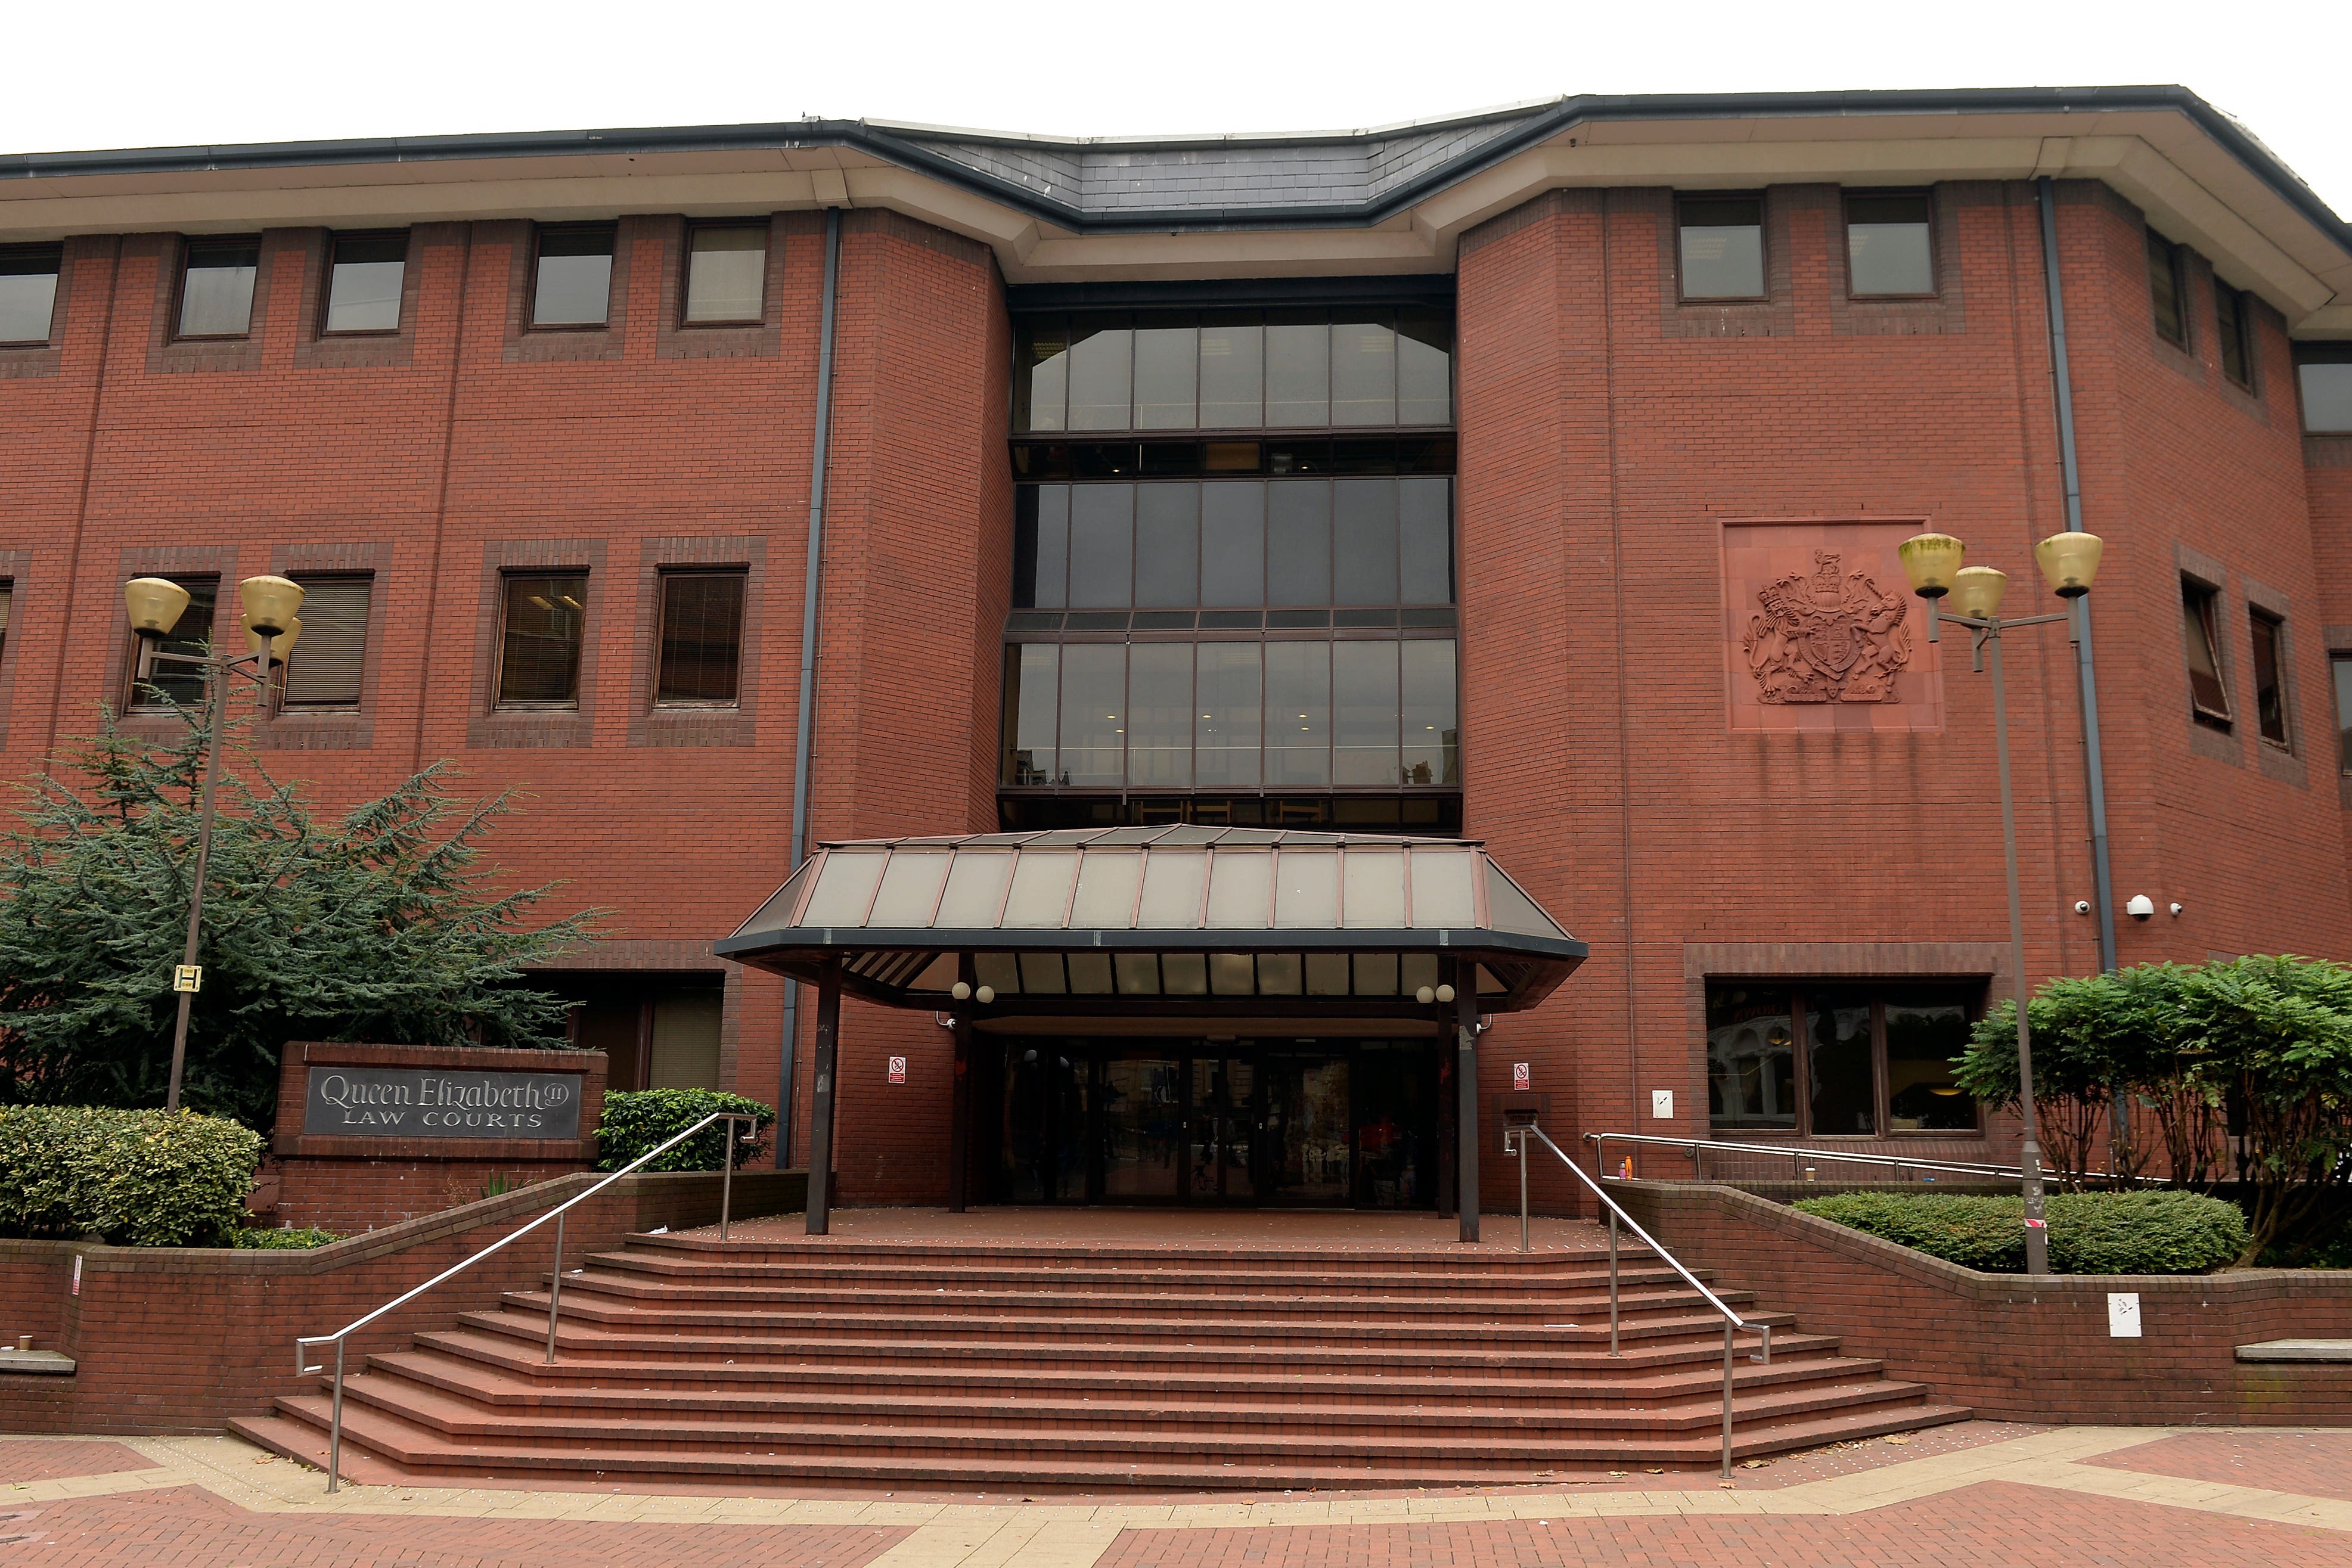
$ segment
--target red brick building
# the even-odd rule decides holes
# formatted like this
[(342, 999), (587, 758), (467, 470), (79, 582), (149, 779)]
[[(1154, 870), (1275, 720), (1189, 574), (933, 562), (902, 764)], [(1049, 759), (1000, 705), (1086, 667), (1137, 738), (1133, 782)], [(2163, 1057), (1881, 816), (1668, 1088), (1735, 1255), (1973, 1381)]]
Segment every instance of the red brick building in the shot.
[[(256, 741), (269, 768), (331, 805), (452, 758), (473, 789), (527, 792), (499, 858), (614, 915), (614, 938), (549, 979), (581, 998), (580, 1040), (614, 1051), (614, 1085), (709, 1082), (811, 1113), (809, 1016), (778, 978), (713, 956), (814, 842), (911, 835), (1179, 825), (1475, 837), (1591, 955), (1539, 1008), (1498, 1018), (1477, 1051), (1481, 1145), (1516, 1103), (1555, 1131), (1822, 1140), (1978, 1158), (2014, 1145), (1942, 1076), (1966, 1017), (2010, 984), (1989, 689), (1906, 592), (1894, 544), (1932, 528), (2009, 572), (2011, 614), (2048, 608), (2030, 546), (2078, 518), (2108, 545), (2090, 608), (2103, 789), (2088, 778), (2078, 666), (2061, 627), (2009, 639), (2029, 969), (2036, 977), (2150, 958), (2352, 948), (2338, 695), (2352, 666), (2352, 231), (2245, 131), (2170, 89), (1589, 99), (1350, 135), (1087, 143), (850, 122), (26, 156), (0, 162), (0, 753), (11, 776), (143, 691), (119, 585), (163, 574), (197, 592), (183, 637), (235, 636), (236, 580), (278, 571), (310, 587), (304, 641)], [(1290, 1010), (1180, 1039), (996, 1030), (974, 1048), (973, 1193), (1002, 1201), (1198, 1197), (1179, 1124), (1222, 1095), (1255, 1200), (1432, 1204), (1447, 1195), (1374, 1170), (1401, 1138), (1435, 1137), (1434, 1034), (1403, 986), (1395, 1061)], [(937, 1203), (948, 1194), (950, 1030), (852, 1000), (844, 1027), (836, 1165), (847, 1200)]]

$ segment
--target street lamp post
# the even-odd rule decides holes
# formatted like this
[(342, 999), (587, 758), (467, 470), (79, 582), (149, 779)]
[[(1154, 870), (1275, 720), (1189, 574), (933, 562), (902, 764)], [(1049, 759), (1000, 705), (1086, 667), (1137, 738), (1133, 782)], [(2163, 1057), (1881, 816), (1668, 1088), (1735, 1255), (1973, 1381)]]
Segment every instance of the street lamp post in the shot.
[[(1907, 539), (1897, 551), (1914, 591), (1929, 603), (1929, 642), (1939, 642), (1939, 622), (1948, 618), (1973, 632), (1972, 667), (1983, 669), (1982, 655), (1989, 653), (1994, 696), (1998, 769), (2003, 829), (2022, 1123), (2021, 1162), (2027, 1274), (2048, 1273), (2047, 1236), (2028, 1019), (2029, 982), (2024, 946), (2001, 646), (2003, 629), (2070, 621), (2071, 611), (2003, 620), (1999, 613), (2007, 575), (1993, 568), (1964, 566), (1965, 544), (1950, 535), (1928, 533)], [(2068, 531), (2045, 539), (2034, 548), (2038, 566), (2055, 594), (2069, 601), (2086, 595), (2099, 563), (2104, 541), (2084, 531)], [(1943, 616), (1939, 602), (1948, 594), (1958, 613)]]
[(125, 602), (133, 633), (148, 644), (147, 662), (197, 665), (205, 671), (207, 738), (201, 789), (200, 819), (183, 959), (173, 978), (178, 1004), (165, 1109), (179, 1110), (192, 1001), (202, 979), (198, 960), (201, 915), (210, 843), (215, 820), (215, 789), (228, 676), (234, 673), (256, 681), (259, 702), (267, 703), (269, 668), (284, 662), (300, 632), (296, 613), (306, 591), (284, 577), (261, 576), (245, 580), (239, 586), (249, 652), (242, 656), (218, 650), (201, 655), (173, 653), (152, 645), (173, 632), (192, 597), (184, 588), (163, 578), (139, 578), (124, 584)]

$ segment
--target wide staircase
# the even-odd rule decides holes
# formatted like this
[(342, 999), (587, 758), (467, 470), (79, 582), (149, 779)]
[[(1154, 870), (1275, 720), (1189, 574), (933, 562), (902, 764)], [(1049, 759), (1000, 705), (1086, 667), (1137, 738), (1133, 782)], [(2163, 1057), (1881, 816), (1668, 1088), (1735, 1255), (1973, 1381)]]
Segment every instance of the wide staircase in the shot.
[[(1528, 1481), (1593, 1469), (1715, 1465), (1721, 1455), (1723, 1320), (1657, 1259), (1629, 1248), (1622, 1266), (1621, 1355), (1610, 1354), (1606, 1254), (1569, 1251), (1176, 1249), (1110, 1246), (734, 1241), (645, 1235), (564, 1276), (556, 1362), (546, 1362), (547, 1293), (524, 1291), (394, 1353), (370, 1355), (345, 1385), (344, 1465), (354, 1478), (449, 1484), (489, 1477), (581, 1482), (709, 1480), (1031, 1492), (1104, 1488), (1373, 1488)], [(1735, 1363), (1734, 1455), (1754, 1457), (1958, 1420), (1968, 1415), (1752, 1303), (1744, 1292), (1717, 1292), (1745, 1317), (1774, 1325), (1769, 1365), (1744, 1333)], [(288, 1457), (323, 1464), (331, 1403), (323, 1387), (232, 1427)]]

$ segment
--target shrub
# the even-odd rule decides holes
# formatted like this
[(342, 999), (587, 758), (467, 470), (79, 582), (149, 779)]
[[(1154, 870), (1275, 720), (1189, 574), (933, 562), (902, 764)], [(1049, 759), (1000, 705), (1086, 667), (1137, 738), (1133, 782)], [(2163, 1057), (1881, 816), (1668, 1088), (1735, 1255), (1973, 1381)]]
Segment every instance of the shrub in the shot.
[(241, 1227), (261, 1153), (260, 1137), (236, 1123), (188, 1111), (0, 1106), (0, 1228), (18, 1236), (75, 1236), (95, 1231), (110, 1242), (135, 1246), (228, 1245)]
[[(2052, 1267), (2056, 1272), (2084, 1274), (2179, 1274), (2209, 1272), (2237, 1260), (2248, 1242), (2243, 1211), (2227, 1201), (2186, 1192), (2162, 1190), (2053, 1194), (2045, 1199)], [(1854, 1193), (1803, 1200), (1795, 1207), (1969, 1268), (1996, 1272), (2021, 1272), (2024, 1265), (2023, 1198), (1904, 1193)]]
[(342, 1239), (340, 1234), (316, 1228), (241, 1228), (236, 1233), (233, 1244), (238, 1249), (306, 1249), (325, 1245)]
[[(735, 1165), (741, 1169), (766, 1148), (764, 1134), (774, 1121), (775, 1111), (761, 1103), (740, 1095), (701, 1089), (661, 1089), (605, 1094), (598, 1134), (601, 1170), (616, 1171), (713, 1113), (730, 1111), (755, 1115), (758, 1134), (751, 1143), (737, 1145)], [(740, 1124), (719, 1124), (674, 1148), (645, 1168), (656, 1171), (719, 1170), (727, 1132), (740, 1134)]]

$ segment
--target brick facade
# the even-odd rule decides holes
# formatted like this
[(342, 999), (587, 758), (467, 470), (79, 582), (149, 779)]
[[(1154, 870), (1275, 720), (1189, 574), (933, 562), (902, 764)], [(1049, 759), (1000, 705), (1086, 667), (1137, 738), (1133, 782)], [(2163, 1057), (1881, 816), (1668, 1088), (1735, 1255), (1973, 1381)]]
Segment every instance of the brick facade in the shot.
[[(624, 214), (607, 329), (553, 337), (523, 329), (531, 228), (520, 219), (416, 225), (401, 333), (347, 351), (316, 339), (321, 230), (269, 230), (250, 341), (229, 348), (170, 343), (173, 235), (72, 238), (51, 343), (0, 354), (0, 564), (16, 591), (0, 670), (0, 770), (20, 777), (124, 689), (120, 579), (143, 570), (216, 570), (226, 633), (238, 576), (340, 562), (376, 574), (361, 713), (269, 720), (260, 754), (330, 811), (446, 757), (470, 793), (520, 792), (490, 849), (519, 883), (561, 880), (554, 908), (608, 907), (612, 946), (583, 961), (635, 973), (721, 975), (708, 950), (779, 883), (787, 865), (824, 232), (821, 214), (773, 214), (765, 319), (704, 334), (677, 326), (677, 214)], [(1988, 687), (1953, 638), (1913, 666), (1937, 720), (1794, 733), (1738, 725), (1728, 711), (1725, 528), (1766, 525), (1798, 551), (1809, 521), (1855, 538), (1927, 520), (2011, 573), (2012, 605), (2044, 603), (2028, 551), (2063, 521), (2036, 204), (2030, 183), (1963, 180), (1936, 189), (1938, 297), (1893, 308), (1846, 300), (1835, 186), (1777, 185), (1766, 202), (1769, 299), (1751, 307), (1677, 302), (1669, 192), (1640, 187), (1554, 191), (1485, 222), (1461, 242), (1456, 380), (1466, 826), (1594, 955), (1542, 1010), (1503, 1019), (1482, 1044), (1482, 1098), (1493, 1110), (1523, 1060), (1560, 1128), (1706, 1134), (1704, 1039), (1692, 1002), (1712, 953), (1773, 945), (1786, 975), (1991, 974), (1981, 952), (2005, 943)], [(2326, 653), (2352, 642), (2352, 440), (2300, 437), (2284, 319), (2259, 308), (2253, 391), (2220, 373), (2208, 267), (2190, 267), (2189, 350), (2152, 335), (2138, 212), (2101, 183), (2057, 185), (2086, 524), (2110, 545), (2095, 606), (2116, 892), (2185, 908), (2121, 930), (2123, 961), (2256, 951), (2352, 952), (2352, 904)], [(1005, 455), (1012, 344), (1000, 259), (987, 246), (890, 211), (845, 214), (811, 807), (820, 839), (992, 828), (999, 637), (1010, 595), (1012, 483)], [(2095, 968), (2078, 720), (2063, 635), (2045, 628), (2007, 644), (2033, 976)], [(837, 1162), (847, 1203), (942, 1199), (951, 1040), (928, 1016), (845, 1008)], [(646, 682), (658, 567), (711, 561), (749, 567), (741, 707), (720, 718), (648, 714)], [(2235, 707), (2251, 715), (2246, 605), (2283, 612), (2289, 626), (2292, 750), (2189, 722), (2177, 579), (2189, 559), (2220, 565)], [(524, 564), (588, 571), (587, 643), (576, 714), (493, 714), (498, 571)], [(776, 1102), (784, 985), (742, 972), (727, 984), (723, 1082)], [(802, 1009), (798, 1146), (805, 1148), (812, 1030)], [(1565, 1177), (1538, 1171), (1538, 1207), (1572, 1207)], [(1490, 1157), (1484, 1198), (1500, 1207), (1515, 1174)], [(2000, 1124), (1955, 1155), (2012, 1147)], [(1901, 953), (1892, 969), (1846, 967), (1879, 947)], [(1650, 1118), (1651, 1090), (1675, 1091), (1673, 1120)]]

